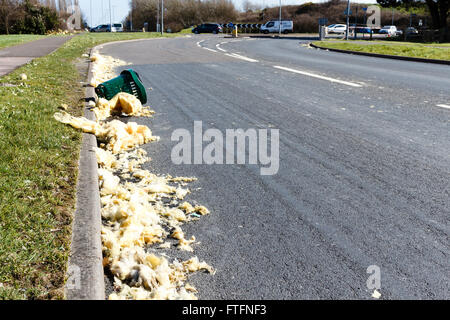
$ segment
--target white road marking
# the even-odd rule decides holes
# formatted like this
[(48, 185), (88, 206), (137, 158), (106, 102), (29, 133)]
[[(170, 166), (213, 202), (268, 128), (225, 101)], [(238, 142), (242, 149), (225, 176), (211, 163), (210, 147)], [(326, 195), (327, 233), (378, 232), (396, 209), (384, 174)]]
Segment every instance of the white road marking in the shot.
[(221, 48), (220, 49), (220, 44), (217, 44), (216, 47), (217, 49), (223, 52), (227, 52), (227, 51)]
[(203, 49), (208, 50), (212, 52), (218, 53), (217, 52), (219, 51), (216, 51), (216, 50), (205, 47), (202, 47)]
[(274, 68), (275, 68), (291, 72), (308, 76), (316, 78), (346, 85), (354, 87), (362, 87), (362, 85), (355, 83), (336, 79), (308, 72), (298, 70), (284, 67), (280, 66), (274, 66)]
[(201, 45), (200, 44), (206, 40), (202, 40), (198, 42), (195, 44), (199, 47), (201, 47)]
[(260, 62), (257, 60), (253, 59), (240, 55), (233, 53), (231, 54), (225, 54), (225, 55), (235, 58), (250, 62)]
[(436, 106), (443, 108), (450, 109), (450, 105), (440, 104), (439, 104)]

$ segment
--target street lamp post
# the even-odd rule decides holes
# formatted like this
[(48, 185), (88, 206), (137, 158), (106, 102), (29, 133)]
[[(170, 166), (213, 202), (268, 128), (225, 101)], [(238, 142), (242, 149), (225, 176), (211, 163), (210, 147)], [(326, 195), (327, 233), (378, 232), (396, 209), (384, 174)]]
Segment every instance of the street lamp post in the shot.
[(130, 22), (130, 31), (133, 31), (133, 0), (131, 3), (131, 7)]
[(346, 22), (346, 40), (348, 40), (349, 34), (349, 23), (350, 7), (350, 0), (348, 0), (347, 5), (347, 9), (346, 13), (347, 17)]
[(161, 35), (163, 35), (164, 31), (164, 0), (161, 0), (161, 27)]
[(282, 11), (282, 7), (281, 0), (280, 0), (279, 11), (279, 37), (281, 37), (281, 27)]
[(113, 5), (112, 8), (112, 21), (115, 21), (115, 8), (118, 6)]
[(110, 30), (112, 33), (112, 15), (111, 4), (111, 0), (109, 0), (109, 5), (110, 21)]

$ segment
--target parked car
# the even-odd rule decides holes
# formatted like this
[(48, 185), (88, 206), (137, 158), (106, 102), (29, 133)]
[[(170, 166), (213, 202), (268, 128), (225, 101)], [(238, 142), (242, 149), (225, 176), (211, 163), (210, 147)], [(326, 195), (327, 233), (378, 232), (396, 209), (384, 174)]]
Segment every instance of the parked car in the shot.
[(119, 23), (115, 23), (117, 24), (113, 24), (113, 26), (111, 30), (111, 32), (122, 32), (124, 31), (123, 26), (123, 24)]
[(334, 24), (327, 27), (327, 33), (334, 33), (338, 34), (345, 33), (347, 28), (346, 25), (342, 24)]
[(111, 32), (111, 28), (110, 25), (100, 25), (96, 27), (92, 29), (91, 28), (91, 32)]
[[(278, 20), (274, 20), (266, 23), (260, 27), (260, 32), (265, 33), (263, 34), (274, 33), (278, 33), (280, 30), (280, 21)], [(289, 20), (281, 20), (281, 32), (285, 34), (290, 33), (288, 32), (293, 32), (293, 21)]]
[(418, 34), (419, 33), (417, 29), (413, 27), (408, 27), (407, 29), (406, 27), (405, 33), (408, 35), (414, 34)]
[(199, 25), (198, 26), (192, 29), (192, 33), (198, 34), (203, 33), (210, 33), (217, 34), (221, 32), (222, 32), (222, 28), (219, 24), (215, 23), (207, 23)]
[(399, 36), (403, 35), (403, 31), (398, 29), (396, 32), (396, 35)]
[(357, 27), (357, 33), (361, 33), (366, 34), (366, 33), (370, 34), (374, 32), (373, 31), (370, 27)]
[(397, 30), (396, 26), (392, 26), (392, 25), (390, 26), (384, 26), (384, 27), (380, 29), (379, 33), (381, 34), (385, 34), (392, 35), (390, 36), (396, 35)]

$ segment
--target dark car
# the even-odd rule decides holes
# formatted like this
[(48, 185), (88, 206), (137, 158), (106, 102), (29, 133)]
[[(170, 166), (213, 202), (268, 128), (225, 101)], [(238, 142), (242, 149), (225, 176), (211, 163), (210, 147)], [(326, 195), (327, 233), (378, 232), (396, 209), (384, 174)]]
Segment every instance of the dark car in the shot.
[(110, 25), (100, 25), (96, 27), (91, 29), (90, 32), (111, 32), (111, 28)]
[(217, 34), (223, 31), (219, 24), (207, 23), (206, 24), (202, 24), (192, 29), (192, 32), (196, 34), (205, 33), (210, 33)]

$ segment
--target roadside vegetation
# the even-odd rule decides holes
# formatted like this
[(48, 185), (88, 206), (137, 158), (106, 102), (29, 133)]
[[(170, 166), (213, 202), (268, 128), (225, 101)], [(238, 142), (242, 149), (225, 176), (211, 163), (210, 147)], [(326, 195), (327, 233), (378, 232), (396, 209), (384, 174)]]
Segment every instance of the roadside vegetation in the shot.
[[(161, 37), (154, 33), (105, 33), (103, 34), (84, 34), (75, 37), (49, 56), (37, 59), (27, 65), (0, 79), (0, 183), (0, 299), (63, 299), (64, 293), (65, 271), (70, 249), (72, 215), (74, 210), (78, 163), (81, 134), (55, 121), (53, 115), (63, 103), (69, 106), (68, 110), (72, 115), (82, 115), (82, 106), (81, 99), (85, 96), (82, 82), (86, 81), (87, 64), (82, 55), (95, 45), (111, 41)], [(28, 79), (21, 80), (20, 74), (26, 74)]]
[(28, 42), (45, 38), (47, 36), (41, 35), (0, 35), (0, 49), (1, 49), (12, 46), (22, 44), (26, 42)]
[[(229, 0), (206, 0), (202, 1), (190, 0), (165, 0), (165, 6), (167, 10), (167, 14), (164, 19), (164, 24), (166, 28), (176, 32), (188, 27), (207, 22), (226, 23), (232, 22), (237, 23), (262, 23), (279, 18), (279, 7), (276, 5), (272, 7), (261, 5), (261, 1), (246, 0), (242, 1), (242, 11), (238, 11), (236, 6)], [(318, 19), (324, 17), (328, 19), (328, 24), (345, 23), (346, 19), (344, 12), (347, 6), (347, 0), (331, 0), (319, 3), (307, 2), (297, 5), (282, 5), (282, 19), (293, 20), (295, 33), (316, 33), (318, 29)], [(410, 23), (410, 13), (416, 14), (411, 22), (416, 27), (420, 19), (425, 23), (424, 27), (430, 27), (433, 20), (425, 3), (418, 1), (409, 1), (407, 4), (390, 0), (386, 0), (381, 2), (385, 7), (381, 7), (381, 25), (392, 25), (392, 14), (394, 10), (394, 25), (402, 29), (408, 27)], [(136, 29), (142, 29), (147, 21), (150, 30), (155, 31), (159, 6), (159, 0), (132, 0), (133, 8), (133, 24)], [(367, 18), (363, 9), (375, 4), (351, 3), (352, 16), (350, 18), (350, 23), (362, 24)], [(131, 20), (129, 15), (125, 20), (125, 26)], [(394, 9), (388, 5), (395, 2)]]
[(346, 50), (381, 54), (402, 56), (443, 60), (450, 60), (450, 44), (444, 44), (434, 43), (432, 44), (422, 44), (407, 42), (398, 42), (398, 43), (378, 41), (374, 42), (362, 41), (354, 41), (350, 42), (340, 41), (319, 41), (314, 43), (315, 45), (326, 48)]

